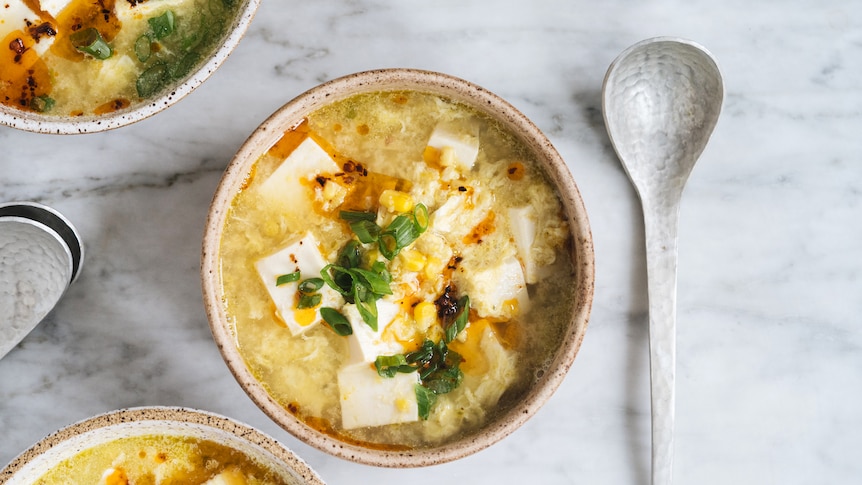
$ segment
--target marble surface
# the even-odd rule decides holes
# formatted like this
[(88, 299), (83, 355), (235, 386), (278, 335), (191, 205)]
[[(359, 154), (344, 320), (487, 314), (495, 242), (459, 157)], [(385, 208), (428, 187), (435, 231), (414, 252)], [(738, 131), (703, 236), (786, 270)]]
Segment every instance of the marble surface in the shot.
[[(91, 415), (122, 407), (160, 404), (201, 408), (234, 417), (270, 433), (306, 459), (328, 483), (429, 484), (449, 480), (474, 484), (529, 483), (647, 484), (649, 475), (649, 412), (645, 257), (640, 204), (609, 144), (601, 117), (600, 88), (607, 65), (626, 47), (649, 36), (670, 35), (693, 39), (712, 51), (724, 72), (727, 95), (721, 120), (685, 191), (680, 223), (675, 483), (718, 484), (850, 484), (862, 476), (862, 85), (862, 3), (833, 0), (592, 2), (367, 1), (295, 2), (265, 0), (247, 36), (223, 67), (202, 87), (161, 115), (105, 134), (60, 137), (0, 128), (0, 201), (35, 200), (60, 210), (78, 227), (88, 250), (82, 273), (55, 311), (0, 362), (0, 463), (5, 463), (51, 431)], [(273, 424), (239, 389), (213, 344), (202, 305), (198, 275), (200, 243), (207, 206), (223, 169), (248, 134), (275, 108), (319, 82), (360, 70), (394, 66), (437, 70), (468, 79), (506, 98), (545, 131), (571, 167), (590, 213), (596, 251), (596, 293), (590, 327), (574, 367), (552, 400), (520, 430), (491, 448), (460, 461), (427, 469), (391, 470), (352, 464), (309, 448)]]

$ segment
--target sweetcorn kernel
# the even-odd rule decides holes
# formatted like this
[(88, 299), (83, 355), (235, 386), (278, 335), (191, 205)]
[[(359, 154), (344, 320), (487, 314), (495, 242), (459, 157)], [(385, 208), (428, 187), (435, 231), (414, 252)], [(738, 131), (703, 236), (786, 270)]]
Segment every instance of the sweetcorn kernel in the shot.
[(402, 213), (412, 210), (414, 206), (414, 199), (408, 194), (397, 190), (387, 189), (382, 192), (379, 198), (379, 204), (393, 212)]
[(456, 165), (456, 156), (454, 148), (450, 146), (444, 146), (441, 150), (440, 161), (441, 165), (445, 167), (450, 167)]
[(399, 254), (403, 267), (407, 270), (416, 272), (426, 267), (427, 259), (421, 252), (414, 250), (402, 250)]
[(414, 308), (414, 319), (418, 327), (423, 331), (429, 328), (437, 322), (437, 310), (435, 305), (430, 302), (424, 301), (417, 304)]
[(424, 270), (425, 269), (424, 273), (426, 278), (430, 279), (434, 279), (438, 277), (440, 272), (442, 268), (442, 261), (438, 258), (433, 256), (429, 256), (426, 259)]
[(426, 146), (423, 152), (423, 160), (429, 165), (440, 165), (441, 151), (434, 147)]

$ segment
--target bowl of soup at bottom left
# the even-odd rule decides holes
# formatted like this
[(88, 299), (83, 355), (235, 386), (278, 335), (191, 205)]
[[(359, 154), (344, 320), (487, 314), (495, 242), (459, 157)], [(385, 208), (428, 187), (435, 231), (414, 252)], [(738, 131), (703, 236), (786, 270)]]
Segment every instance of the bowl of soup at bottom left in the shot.
[(277, 441), (258, 430), (230, 418), (204, 411), (177, 407), (139, 407), (108, 412), (70, 425), (44, 438), (16, 458), (0, 471), (0, 485), (93, 484), (161, 484), (174, 483), (220, 485), (245, 484), (318, 485), (325, 484), (304, 461)]

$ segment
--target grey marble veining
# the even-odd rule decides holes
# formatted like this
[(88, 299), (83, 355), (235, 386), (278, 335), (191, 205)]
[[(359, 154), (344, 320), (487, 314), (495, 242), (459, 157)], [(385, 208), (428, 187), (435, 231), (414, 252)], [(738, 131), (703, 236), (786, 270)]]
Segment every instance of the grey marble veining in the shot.
[[(150, 404), (191, 406), (225, 414), (269, 432), (307, 460), (328, 483), (435, 484), (444, 479), (467, 483), (646, 484), (649, 480), (649, 393), (646, 280), (640, 205), (603, 129), (600, 86), (609, 63), (626, 47), (649, 36), (668, 35), (693, 39), (713, 52), (725, 76), (726, 96), (721, 119), (687, 186), (679, 224), (675, 483), (763, 485), (851, 484), (862, 476), (862, 281), (862, 4), (842, 1), (722, 2), (666, 0), (651, 2), (498, 1), (386, 2), (379, 1), (281, 2), (265, 0), (241, 46), (202, 87), (157, 117), (104, 134), (62, 137), (0, 129), (0, 201), (33, 200), (56, 207), (76, 225), (88, 249), (83, 273), (49, 317), (0, 362), (0, 463), (4, 463), (53, 430), (91, 415), (121, 407)], [(420, 470), (389, 470), (351, 464), (303, 445), (275, 425), (241, 392), (218, 354), (207, 327), (198, 279), (199, 249), (207, 206), (224, 167), (249, 133), (280, 105), (320, 82), (358, 70), (395, 66), (438, 70), (470, 80), (506, 98), (545, 131), (570, 166), (589, 210), (596, 251), (596, 296), (587, 337), (567, 379), (550, 402), (520, 430), (488, 450), (454, 463)]]

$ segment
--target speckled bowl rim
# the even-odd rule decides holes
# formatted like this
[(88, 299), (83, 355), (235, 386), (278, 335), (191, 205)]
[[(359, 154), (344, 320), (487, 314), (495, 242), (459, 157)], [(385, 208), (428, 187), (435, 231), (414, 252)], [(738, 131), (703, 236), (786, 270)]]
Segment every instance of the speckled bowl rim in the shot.
[[(0, 485), (16, 480), (16, 473), (29, 473), (28, 467), (36, 466), (38, 472), (46, 471), (63, 460), (93, 446), (86, 438), (97, 433), (118, 432), (118, 437), (138, 434), (122, 434), (122, 430), (134, 426), (163, 426), (176, 436), (191, 435), (214, 439), (218, 442), (225, 442), (219, 435), (230, 436), (232, 440), (243, 443), (255, 453), (265, 457), (301, 478), (306, 485), (325, 485), (318, 475), (297, 455), (273, 438), (254, 428), (228, 417), (206, 411), (182, 407), (148, 406), (142, 407), (121, 409), (94, 416), (67, 426), (47, 436), (19, 455), (0, 471)], [(110, 437), (95, 436), (97, 443), (109, 441)], [(47, 460), (43, 464), (38, 460)]]
[[(341, 458), (369, 465), (389, 467), (414, 467), (435, 465), (455, 460), (480, 451), (506, 437), (533, 416), (558, 388), (571, 366), (583, 339), (590, 313), (594, 289), (594, 250), (587, 214), (577, 187), (567, 166), (545, 135), (524, 115), (500, 97), (473, 83), (442, 73), (410, 69), (383, 69), (356, 73), (335, 79), (311, 89), (284, 105), (255, 130), (226, 169), (213, 197), (203, 239), (201, 274), (204, 301), (214, 339), (231, 372), (252, 400), (274, 421), (294, 436), (312, 446)], [(321, 106), (361, 92), (385, 91), (403, 89), (436, 93), (480, 110), (518, 134), (533, 151), (557, 186), (572, 231), (573, 245), (571, 256), (577, 272), (576, 284), (568, 296), (575, 301), (574, 310), (559, 349), (547, 370), (521, 402), (477, 433), (438, 447), (399, 451), (370, 449), (341, 441), (307, 426), (276, 402), (250, 372), (238, 351), (235, 336), (224, 311), (219, 256), (221, 233), (231, 201), (240, 190), (254, 161), (280, 138), (286, 129), (297, 124), (310, 112)]]
[(215, 72), (235, 49), (246, 32), (259, 6), (261, 0), (247, 0), (239, 12), (222, 44), (211, 57), (174, 89), (145, 103), (123, 110), (100, 116), (46, 116), (33, 112), (21, 110), (5, 105), (0, 105), (0, 125), (37, 133), (69, 135), (103, 132), (132, 124), (159, 113), (176, 103), (197, 88)]

